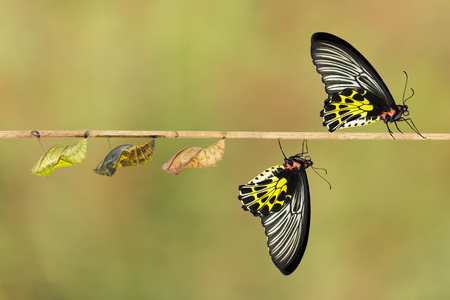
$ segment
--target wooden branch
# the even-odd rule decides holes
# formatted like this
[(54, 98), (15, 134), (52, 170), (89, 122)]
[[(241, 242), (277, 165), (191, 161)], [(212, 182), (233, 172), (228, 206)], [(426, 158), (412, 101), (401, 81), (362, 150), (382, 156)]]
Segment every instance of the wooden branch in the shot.
[[(0, 139), (5, 138), (41, 138), (80, 138), (84, 137), (89, 138), (148, 138), (152, 137), (157, 138), (225, 138), (230, 139), (234, 138), (245, 139), (294, 139), (327, 140), (393, 140), (389, 133), (360, 133), (336, 132), (332, 133), (326, 132), (256, 132), (234, 131), (227, 132), (215, 131), (126, 131), (104, 130), (43, 130), (41, 131), (0, 131)], [(426, 140), (415, 133), (397, 133), (393, 136), (398, 140)], [(450, 133), (423, 133), (427, 140), (450, 140)]]

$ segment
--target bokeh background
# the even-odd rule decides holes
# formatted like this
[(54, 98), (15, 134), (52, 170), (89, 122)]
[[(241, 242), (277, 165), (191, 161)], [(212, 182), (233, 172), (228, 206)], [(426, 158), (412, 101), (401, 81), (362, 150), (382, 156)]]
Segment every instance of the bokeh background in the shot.
[[(107, 139), (89, 139), (87, 158), (80, 166), (56, 169), (49, 179), (31, 175), (30, 169), (44, 152), (36, 139), (0, 140), (0, 299), (442, 299), (450, 297), (450, 225), (449, 142), (429, 141), (309, 141), (309, 150), (316, 167), (326, 167), (332, 187), (308, 169), (312, 201), (312, 222), (308, 247), (299, 268), (289, 277), (283, 276), (271, 262), (266, 246), (266, 238), (259, 220), (241, 209), (237, 188), (266, 168), (283, 162), (276, 140), (227, 140), (224, 158), (216, 168), (183, 171), (178, 177), (164, 173), (159, 167), (177, 151), (187, 146), (207, 147), (217, 140), (185, 139), (157, 139), (153, 163), (148, 167), (121, 168), (112, 179), (91, 172), (110, 150)], [(318, 115), (326, 94), (310, 58), (310, 36), (319, 30), (334, 33), (352, 43), (377, 69), (399, 103), (406, 80), (402, 71), (407, 71), (416, 94), (408, 103), (413, 120), (421, 132), (450, 132), (448, 85), (450, 78), (449, 0), (429, 1), (256, 1), (242, 0), (220, 1), (4, 1), (0, 1), (0, 130), (63, 130), (76, 129), (129, 130), (326, 131)], [(300, 152), (302, 141), (282, 141), (287, 156)], [(382, 123), (348, 130), (356, 132), (387, 132)], [(44, 149), (58, 143), (75, 144), (76, 139), (41, 139)], [(112, 147), (126, 143), (141, 144), (146, 139), (110, 139)]]

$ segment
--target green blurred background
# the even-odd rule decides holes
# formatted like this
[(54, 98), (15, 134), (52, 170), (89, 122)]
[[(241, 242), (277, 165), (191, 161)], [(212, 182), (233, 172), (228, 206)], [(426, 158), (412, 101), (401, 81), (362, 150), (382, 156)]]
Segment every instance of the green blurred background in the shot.
[[(31, 175), (30, 169), (43, 153), (36, 139), (0, 140), (0, 299), (442, 299), (450, 297), (449, 143), (432, 141), (309, 141), (310, 153), (316, 167), (326, 167), (333, 189), (312, 171), (308, 171), (312, 200), (312, 222), (308, 247), (298, 270), (285, 278), (271, 262), (260, 221), (241, 209), (237, 188), (264, 169), (283, 162), (276, 140), (227, 140), (225, 156), (216, 168), (183, 171), (178, 177), (164, 173), (159, 167), (179, 150), (187, 146), (207, 147), (217, 140), (185, 139), (157, 139), (153, 163), (148, 167), (121, 168), (112, 179), (91, 172), (110, 150), (107, 139), (88, 139), (87, 160), (74, 167), (57, 169), (49, 179)], [(331, 32), (349, 41), (373, 63), (399, 103), (405, 82), (403, 70), (407, 71), (416, 94), (408, 103), (413, 120), (421, 132), (450, 132), (448, 89), (450, 78), (449, 1), (268, 1), (0, 1), (0, 130), (61, 130), (78, 129), (127, 130), (326, 131), (319, 116), (326, 93), (309, 55), (311, 34), (318, 31)], [(287, 156), (300, 152), (302, 141), (282, 141)], [(346, 132), (386, 132), (386, 127), (380, 123)], [(42, 139), (45, 150), (56, 143), (74, 144), (75, 139)], [(146, 139), (111, 139), (112, 147), (126, 143), (140, 144)], [(404, 124), (399, 124), (407, 133), (412, 131)]]

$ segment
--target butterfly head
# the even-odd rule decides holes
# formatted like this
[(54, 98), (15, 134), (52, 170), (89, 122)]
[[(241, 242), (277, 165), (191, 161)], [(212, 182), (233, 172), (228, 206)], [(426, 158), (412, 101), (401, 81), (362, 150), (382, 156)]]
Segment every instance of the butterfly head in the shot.
[(391, 122), (400, 120), (402, 117), (403, 116), (407, 116), (409, 115), (408, 106), (406, 105), (397, 105), (395, 111), (395, 112), (392, 117), (392, 121)]
[(295, 155), (288, 158), (285, 158), (284, 168), (287, 169), (300, 168), (302, 167), (306, 169), (308, 167), (313, 165), (313, 163), (308, 155), (304, 158), (300, 157), (299, 155)]
[(402, 107), (403, 113), (404, 116), (408, 116), (409, 114), (408, 106), (407, 105), (403, 105)]

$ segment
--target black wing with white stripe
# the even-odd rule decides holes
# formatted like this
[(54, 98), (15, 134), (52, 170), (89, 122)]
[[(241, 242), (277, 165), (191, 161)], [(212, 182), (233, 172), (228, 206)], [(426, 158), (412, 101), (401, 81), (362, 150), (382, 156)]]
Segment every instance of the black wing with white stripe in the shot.
[(307, 245), (310, 223), (310, 198), (309, 187), (305, 169), (303, 166), (297, 169), (288, 170), (293, 178), (288, 180), (297, 183), (290, 202), (285, 205), (279, 212), (265, 216), (261, 215), (261, 221), (268, 239), (269, 252), (274, 263), (284, 275), (289, 275), (296, 269), (300, 262), (305, 251)]
[(314, 34), (311, 39), (311, 54), (313, 62), (325, 85), (325, 89), (330, 99), (333, 94), (338, 93), (346, 89), (352, 89), (354, 90), (361, 89), (369, 91), (381, 98), (388, 106), (392, 108), (396, 106), (392, 96), (387, 87), (379, 75), (369, 62), (351, 45), (338, 37), (328, 33), (319, 32)]

